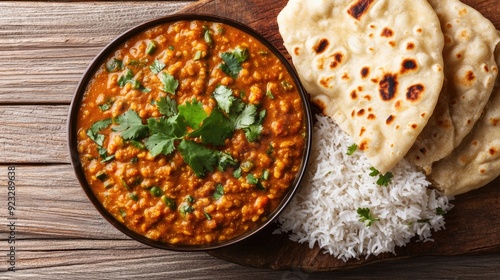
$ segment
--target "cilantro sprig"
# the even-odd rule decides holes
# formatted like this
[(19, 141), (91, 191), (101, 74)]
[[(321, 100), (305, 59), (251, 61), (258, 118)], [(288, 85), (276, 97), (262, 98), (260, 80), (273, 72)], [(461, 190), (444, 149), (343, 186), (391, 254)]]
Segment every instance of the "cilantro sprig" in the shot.
[(376, 168), (372, 167), (370, 168), (371, 172), (368, 174), (373, 177), (378, 176), (380, 176), (379, 177), (376, 182), (378, 186), (387, 186), (391, 183), (392, 179), (395, 176), (390, 172), (388, 172), (384, 174), (381, 174)]
[(357, 211), (357, 213), (359, 217), (359, 221), (364, 223), (367, 227), (371, 226), (375, 221), (379, 221), (379, 219), (374, 217), (370, 212), (370, 209), (368, 208), (358, 208)]
[(225, 52), (221, 54), (221, 58), (224, 62), (220, 65), (220, 69), (225, 73), (235, 79), (238, 77), (239, 73), (242, 69), (241, 63), (245, 61), (248, 57), (248, 50), (237, 47), (231, 52)]

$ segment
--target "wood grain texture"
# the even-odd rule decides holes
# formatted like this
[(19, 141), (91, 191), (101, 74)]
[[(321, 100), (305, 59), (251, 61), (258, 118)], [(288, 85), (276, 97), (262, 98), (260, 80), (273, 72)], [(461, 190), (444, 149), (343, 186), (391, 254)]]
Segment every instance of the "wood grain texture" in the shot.
[[(500, 255), (495, 248), (480, 248), (486, 239), (500, 240), (497, 226), (492, 226), (489, 221), (499, 221), (497, 213), (490, 214), (489, 220), (481, 218), (481, 227), (487, 229), (479, 236), (468, 234), (474, 229), (462, 221), (448, 220), (448, 230), (440, 233), (454, 242), (442, 244), (429, 243), (411, 250), (428, 250), (431, 254), (440, 255), (463, 239), (473, 247), (484, 251), (480, 255), (464, 256), (425, 256), (402, 260), (387, 260), (364, 265), (347, 271), (313, 272), (308, 270), (331, 270), (331, 260), (320, 252), (292, 244), (284, 237), (268, 235), (237, 247), (229, 247), (224, 251), (215, 251), (210, 254), (170, 252), (149, 247), (132, 240), (114, 228), (99, 215), (78, 184), (69, 161), (66, 140), (66, 119), (69, 104), (79, 79), (94, 56), (110, 41), (124, 31), (144, 21), (175, 12), (192, 3), (188, 1), (152, 1), (146, 2), (100, 1), (0, 1), (0, 106), (0, 202), (0, 247), (0, 279), (129, 279), (133, 278), (158, 279), (349, 279), (407, 278), (418, 279), (482, 278), (489, 279), (500, 278)], [(286, 1), (228, 0), (205, 0), (194, 4), (183, 11), (217, 14), (245, 22), (271, 40), (283, 52), (282, 40), (277, 33), (275, 17)], [(16, 166), (17, 268), (16, 274), (6, 272), (6, 256), (8, 249), (6, 172), (9, 164)], [(470, 221), (484, 215), (482, 208), (467, 201), (492, 201), (499, 204), (500, 195), (484, 198), (494, 187), (470, 193), (455, 209), (469, 213)], [(479, 10), (492, 20), (498, 28), (500, 20), (494, 0), (468, 0)], [(278, 271), (267, 268), (284, 269)], [(409, 252), (418, 255), (422, 252)]]
[(0, 104), (34, 104), (49, 104), (60, 103), (69, 104), (78, 82), (91, 60), (113, 39), (123, 32), (140, 23), (173, 13), (191, 2), (187, 1), (141, 2), (86, 2), (60, 3), (20, 1), (12, 2), (0, 1), (0, 18), (2, 24), (0, 30), (0, 72), (3, 76), (0, 80)]

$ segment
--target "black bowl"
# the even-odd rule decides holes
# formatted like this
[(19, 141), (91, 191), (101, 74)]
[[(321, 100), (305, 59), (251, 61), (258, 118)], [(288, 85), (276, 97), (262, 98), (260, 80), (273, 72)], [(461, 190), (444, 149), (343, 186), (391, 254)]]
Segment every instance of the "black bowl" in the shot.
[[(74, 171), (79, 182), (88, 197), (95, 207), (104, 218), (116, 228), (128, 236), (138, 241), (153, 247), (177, 251), (201, 251), (215, 249), (230, 245), (248, 238), (266, 227), (275, 220), (275, 219), (295, 194), (304, 175), (309, 158), (312, 138), (312, 115), (307, 95), (301, 85), (298, 77), (293, 68), (280, 51), (261, 35), (249, 27), (243, 24), (230, 19), (208, 15), (200, 14), (176, 14), (152, 20), (139, 25), (125, 32), (116, 38), (99, 53), (89, 65), (79, 83), (71, 103), (68, 119), (68, 140), (70, 157)], [(279, 205), (268, 217), (266, 221), (254, 228), (236, 237), (225, 242), (208, 245), (183, 245), (166, 243), (150, 239), (133, 231), (117, 220), (105, 209), (94, 194), (86, 179), (82, 168), (77, 149), (77, 117), (86, 88), (89, 82), (95, 73), (109, 55), (125, 41), (141, 32), (161, 24), (174, 22), (184, 20), (199, 20), (222, 23), (236, 28), (254, 37), (262, 43), (278, 57), (292, 77), (297, 87), (302, 99), (302, 105), (306, 119), (306, 126), (305, 147), (303, 152), (302, 163), (299, 171), (292, 185), (282, 199)]]

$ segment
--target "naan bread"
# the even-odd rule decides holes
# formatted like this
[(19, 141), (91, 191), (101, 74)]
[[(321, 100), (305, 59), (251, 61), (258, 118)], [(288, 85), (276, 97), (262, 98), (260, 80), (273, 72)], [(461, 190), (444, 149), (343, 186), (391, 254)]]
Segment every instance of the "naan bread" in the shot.
[[(451, 155), (435, 163), (432, 168), (432, 172), (430, 178), (438, 188), (442, 189), (447, 195), (458, 195), (481, 187), (492, 181), (500, 175), (500, 79), (497, 79), (497, 84), (493, 91), (482, 116), (476, 123), (471, 132), (467, 135), (459, 146), (455, 149)], [(497, 59), (497, 63), (500, 63), (500, 51), (497, 47), (496, 55)]]
[(381, 172), (385, 173), (395, 166), (406, 154), (428, 121), (436, 105), (444, 81), (442, 52), (444, 41), (438, 18), (429, 3), (424, 0), (290, 0), (278, 16), (279, 31), (305, 88), (311, 95), (312, 101), (321, 108), (324, 114), (332, 117), (339, 126), (354, 139), (359, 148), (364, 151), (371, 164)]
[(495, 47), (500, 39), (493, 24), (477, 11), (457, 0), (429, 0), (440, 21), (445, 40), (443, 56), (444, 60), (445, 84), (436, 109), (428, 124), (419, 136), (416, 142), (406, 157), (412, 162), (425, 170), (428, 175), (431, 171), (432, 163), (441, 159), (450, 154), (470, 131), (481, 114), (493, 88), (498, 71), (494, 55)]

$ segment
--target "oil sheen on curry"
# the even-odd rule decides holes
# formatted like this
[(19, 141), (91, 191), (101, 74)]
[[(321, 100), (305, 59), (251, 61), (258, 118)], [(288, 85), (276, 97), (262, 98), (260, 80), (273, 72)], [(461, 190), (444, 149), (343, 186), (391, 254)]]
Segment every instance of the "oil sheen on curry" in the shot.
[(259, 225), (277, 207), (299, 172), (304, 149), (306, 128), (304, 110), (297, 87), (285, 67), (275, 55), (256, 39), (237, 29), (221, 23), (198, 21), (179, 21), (156, 26), (131, 38), (118, 48), (97, 71), (87, 88), (78, 117), (78, 152), (87, 181), (103, 206), (119, 221), (132, 230), (151, 239), (172, 244), (200, 245), (220, 243), (231, 239)]

